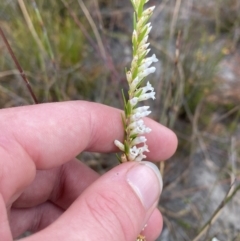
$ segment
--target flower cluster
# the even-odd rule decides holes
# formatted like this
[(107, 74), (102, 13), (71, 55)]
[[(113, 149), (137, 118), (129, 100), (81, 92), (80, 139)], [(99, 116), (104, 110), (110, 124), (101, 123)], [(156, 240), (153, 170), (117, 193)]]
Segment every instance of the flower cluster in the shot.
[(137, 107), (137, 104), (141, 101), (149, 99), (155, 99), (155, 94), (154, 89), (148, 81), (146, 86), (142, 87), (142, 83), (148, 75), (155, 72), (156, 68), (154, 67), (150, 67), (152, 63), (159, 61), (154, 54), (150, 57), (146, 57), (150, 50), (149, 48), (148, 37), (152, 27), (148, 21), (152, 14), (155, 7), (151, 7), (144, 10), (144, 5), (149, 0), (131, 0), (134, 10), (134, 30), (132, 35), (133, 57), (130, 70), (125, 74), (129, 85), (128, 101), (123, 94), (124, 102), (124, 116), (122, 116), (124, 131), (124, 144), (117, 140), (114, 141), (115, 145), (124, 153), (121, 157), (121, 162), (132, 161), (140, 161), (145, 158), (144, 152), (149, 152), (146, 142), (147, 140), (143, 134), (148, 133), (152, 130), (145, 126), (142, 118), (149, 115), (151, 112), (148, 106)]

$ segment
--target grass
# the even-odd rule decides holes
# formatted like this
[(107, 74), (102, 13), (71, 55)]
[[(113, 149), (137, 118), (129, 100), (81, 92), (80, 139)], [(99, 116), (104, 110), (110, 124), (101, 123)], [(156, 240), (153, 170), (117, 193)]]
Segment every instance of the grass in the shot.
[[(159, 240), (193, 240), (200, 233), (199, 240), (210, 240), (214, 235), (221, 240), (236, 240), (239, 234), (233, 221), (228, 218), (223, 226), (221, 216), (213, 222), (209, 230), (203, 234), (199, 231), (211, 218), (224, 198), (224, 192), (228, 193), (230, 185), (234, 185), (232, 191), (234, 195), (228, 204), (224, 204), (223, 213), (225, 209), (234, 217), (234, 212), (229, 209), (229, 205), (240, 206), (236, 198), (238, 193), (234, 191), (240, 178), (240, 151), (239, 131), (240, 99), (236, 93), (240, 88), (238, 82), (231, 83), (221, 74), (229, 61), (238, 55), (240, 35), (239, 2), (234, 0), (200, 2), (198, 3), (184, 0), (152, 1), (148, 4), (156, 4), (155, 14), (152, 19), (153, 29), (150, 40), (155, 52), (160, 60), (157, 74), (151, 78), (157, 90), (157, 99), (153, 106), (154, 112), (152, 118), (175, 130), (179, 139), (179, 149), (173, 158), (161, 166), (164, 176), (165, 187), (160, 204), (165, 222), (165, 230)], [(122, 108), (120, 88), (126, 88), (124, 68), (129, 65), (131, 57), (131, 18), (132, 11), (129, 1), (116, 1), (103, 0), (87, 2), (80, 1), (5, 1), (0, 3), (0, 24), (37, 97), (40, 102), (62, 101), (80, 99), (98, 102)], [(0, 40), (1, 55), (0, 60), (0, 108), (31, 104), (31, 97), (4, 43)], [(114, 165), (109, 157), (95, 156), (98, 162), (92, 162), (92, 156), (88, 153), (81, 156), (84, 161), (101, 173)], [(221, 190), (217, 193), (219, 201), (215, 199), (215, 190)], [(163, 239), (166, 232), (168, 239)], [(228, 85), (227, 94), (224, 87)], [(232, 225), (234, 230), (228, 230)]]

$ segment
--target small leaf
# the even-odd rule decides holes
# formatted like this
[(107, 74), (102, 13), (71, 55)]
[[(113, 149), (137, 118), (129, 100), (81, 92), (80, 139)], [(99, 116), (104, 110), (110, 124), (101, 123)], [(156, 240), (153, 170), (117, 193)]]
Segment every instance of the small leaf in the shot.
[(118, 158), (119, 163), (122, 163), (120, 156), (117, 154), (116, 153), (117, 160)]
[(140, 97), (140, 96), (142, 93), (142, 89), (138, 91), (134, 96), (136, 97)]
[(132, 111), (132, 107), (129, 101), (128, 102), (126, 107), (127, 113), (127, 117), (131, 115)]
[(137, 67), (133, 70), (132, 74), (132, 78), (133, 80), (137, 77), (138, 73), (138, 68)]
[(148, 28), (146, 25), (144, 29), (143, 30), (143, 32), (142, 30), (138, 37), (138, 42), (140, 43), (143, 39), (145, 36), (148, 29)]
[(138, 138), (138, 134), (132, 134), (131, 136), (130, 134), (130, 139), (133, 141), (137, 136)]
[(121, 114), (122, 123), (125, 131), (126, 127), (127, 129), (125, 118), (123, 114)]
[(122, 90), (122, 94), (124, 102), (125, 107), (126, 105), (126, 100), (123, 89)]
[(138, 20), (141, 16), (143, 11), (143, 7), (145, 3), (145, 1), (143, 0), (141, 0), (138, 7), (137, 14)]

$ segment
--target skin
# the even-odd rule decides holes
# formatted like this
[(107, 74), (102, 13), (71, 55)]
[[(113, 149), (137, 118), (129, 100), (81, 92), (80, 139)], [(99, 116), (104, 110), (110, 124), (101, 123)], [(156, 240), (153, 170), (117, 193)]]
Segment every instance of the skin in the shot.
[[(27, 241), (58, 240), (66, 241), (73, 240), (122, 240), (127, 241), (135, 240), (147, 221), (147, 226), (143, 232), (148, 241), (155, 240), (161, 231), (162, 219), (160, 212), (155, 208), (147, 211), (136, 196), (123, 179), (129, 170), (140, 163), (131, 162), (119, 165), (100, 177), (97, 173), (74, 158), (83, 151), (106, 153), (118, 151), (112, 142), (116, 139), (123, 140), (123, 130), (120, 115), (120, 110), (99, 104), (80, 101), (69, 102), (53, 103), (19, 107), (0, 110), (0, 232), (1, 240), (8, 241), (12, 240), (28, 229), (36, 234), (23, 239)], [(176, 136), (172, 131), (150, 119), (146, 118), (144, 123), (153, 130), (147, 135), (149, 151), (147, 159), (154, 162), (167, 159), (175, 152), (177, 144)], [(116, 177), (114, 183), (112, 177)]]

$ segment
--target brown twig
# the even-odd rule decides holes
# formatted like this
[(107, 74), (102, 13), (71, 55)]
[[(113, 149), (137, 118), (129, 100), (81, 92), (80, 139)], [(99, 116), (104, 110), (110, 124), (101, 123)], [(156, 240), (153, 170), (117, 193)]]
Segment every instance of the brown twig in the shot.
[(222, 210), (228, 202), (232, 200), (232, 199), (235, 195), (240, 189), (240, 185), (238, 185), (232, 192), (232, 185), (230, 188), (228, 192), (225, 197), (214, 212), (210, 218), (204, 225), (200, 230), (199, 234), (193, 239), (193, 241), (197, 241), (207, 232), (210, 227), (214, 222), (220, 214)]
[(12, 58), (24, 81), (28, 89), (33, 100), (35, 104), (38, 104), (38, 101), (31, 87), (30, 83), (23, 70), (14, 53), (13, 52), (13, 51), (5, 36), (3, 31), (1, 27), (0, 28), (0, 33), (3, 40)]

